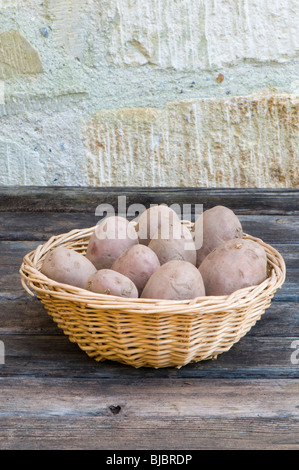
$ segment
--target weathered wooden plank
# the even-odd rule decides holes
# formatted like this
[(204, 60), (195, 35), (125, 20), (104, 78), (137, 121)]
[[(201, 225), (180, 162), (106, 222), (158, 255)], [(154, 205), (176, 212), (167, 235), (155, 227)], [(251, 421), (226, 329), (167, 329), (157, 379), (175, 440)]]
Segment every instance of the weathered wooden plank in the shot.
[(299, 218), (286, 216), (285, 217), (267, 216), (240, 216), (240, 220), (244, 231), (256, 237), (263, 239), (267, 243), (271, 244), (276, 243), (294, 244), (299, 242)]
[[(66, 233), (74, 229), (83, 229), (96, 225), (100, 218), (90, 213), (80, 214), (82, 213), (18, 213), (4, 212), (0, 214), (0, 240), (9, 240), (46, 241), (53, 235), (57, 235), (62, 233)], [(261, 238), (267, 243), (299, 243), (299, 217), (295, 216), (269, 216), (253, 215), (249, 216), (243, 215), (240, 218), (244, 231), (254, 236)]]
[(297, 352), (291, 347), (294, 340), (299, 337), (299, 327), (298, 304), (289, 304), (274, 302), (261, 319), (230, 351), (219, 356), (217, 361), (205, 361), (201, 363), (188, 365), (179, 371), (172, 369), (153, 371), (146, 369), (136, 370), (127, 366), (108, 361), (102, 363), (98, 363), (91, 359), (74, 344), (70, 343), (68, 339), (48, 315), (38, 300), (0, 302), (0, 340), (4, 341), (6, 352), (6, 366), (0, 367), (0, 375), (4, 376), (25, 375), (73, 376), (92, 377), (110, 377), (137, 376), (142, 377), (150, 375), (166, 376), (175, 374), (179, 377), (288, 377), (299, 376), (298, 366), (291, 363), (291, 355)]
[(43, 335), (62, 334), (62, 330), (58, 329), (52, 318), (46, 311), (42, 304), (38, 299), (27, 296), (28, 297), (14, 300), (0, 300), (0, 335), (13, 334), (32, 334)]
[(217, 360), (209, 360), (187, 365), (179, 369), (169, 367), (160, 369), (144, 368), (136, 369), (130, 366), (110, 361), (98, 362), (91, 358), (75, 344), (70, 342), (65, 335), (10, 335), (0, 335), (0, 339), (5, 345), (5, 364), (0, 366), (0, 376), (5, 377), (21, 376), (50, 377), (62, 377), (109, 378), (117, 378), (121, 381), (127, 377), (135, 378), (150, 377), (197, 378), (201, 377), (206, 378), (299, 378), (299, 371), (298, 366), (293, 359), (299, 354), (292, 346), (294, 342), (298, 340), (298, 336), (276, 337), (245, 336), (227, 352), (218, 356)]
[(298, 420), (299, 416), (298, 403), (299, 380), (263, 380), (255, 381), (245, 380), (229, 382), (224, 380), (195, 380), (191, 382), (165, 379), (125, 382), (69, 379), (55, 380), (35, 379), (1, 379), (0, 396), (0, 414), (1, 420), (0, 449), (75, 449), (155, 449), (160, 450), (181, 449), (296, 449), (299, 444)]
[(51, 236), (56, 235), (70, 231), (74, 229), (81, 229), (94, 226), (98, 221), (100, 219), (93, 214), (89, 213), (82, 214), (78, 213), (69, 213), (65, 214), (57, 213), (40, 213), (36, 212), (32, 213), (22, 213), (4, 212), (0, 214), (0, 222), (1, 226), (0, 231), (0, 240), (11, 240), (44, 241), (48, 240)]
[[(23, 335), (24, 334), (51, 335), (62, 334), (62, 332), (53, 321), (51, 316), (47, 312), (43, 305), (38, 299), (27, 296), (27, 298), (15, 300), (10, 300), (0, 299), (0, 335), (17, 334)], [(299, 336), (299, 303), (293, 302), (272, 302), (271, 306), (269, 307), (256, 324), (247, 334), (251, 336), (276, 336), (280, 337)]]
[[(217, 418), (186, 417), (146, 418), (138, 419), (134, 418), (122, 419), (111, 422), (111, 418), (94, 417), (74, 418), (56, 417), (54, 412), (54, 417), (40, 418), (30, 418), (21, 420), (16, 417), (1, 419), (0, 449), (9, 450), (105, 450), (118, 451), (130, 449), (136, 451), (150, 449), (154, 451), (177, 450), (181, 451), (204, 450), (298, 450), (298, 420), (291, 417), (279, 418)], [(105, 465), (100, 456), (98, 463)]]
[(294, 243), (286, 244), (280, 244), (272, 243), (271, 245), (276, 249), (279, 251), (279, 252), (283, 257), (286, 264), (286, 269), (289, 270), (291, 269), (298, 270), (299, 264), (299, 244)]
[[(173, 416), (176, 412), (179, 416), (226, 417), (231, 416), (232, 410), (235, 417), (254, 417), (258, 414), (265, 418), (289, 416), (299, 419), (299, 412), (297, 399), (299, 391), (299, 380), (242, 380), (233, 382), (225, 380), (217, 381), (204, 379), (187, 382), (183, 380), (165, 379), (142, 380), (138, 382), (133, 382), (128, 379), (119, 384), (117, 379), (109, 379), (101, 383), (97, 380), (89, 380), (84, 383), (79, 379), (64, 378), (60, 379), (32, 378), (24, 378), (19, 381), (14, 378), (0, 379), (0, 416), (48, 417), (53, 416), (53, 411), (58, 416), (74, 417), (95, 416), (105, 416), (109, 418), (116, 414), (111, 411), (112, 405), (120, 407), (119, 414), (125, 417), (160, 417)], [(255, 388), (255, 395), (260, 397), (257, 403), (252, 396), (252, 389)], [(171, 402), (177, 402), (177, 408), (173, 407)], [(223, 394), (218, 396), (219, 389), (223, 390)], [(270, 389), (273, 393), (267, 396)], [(144, 402), (144, 394), (148, 396)], [(239, 400), (234, 399), (238, 396)]]
[(105, 188), (83, 187), (16, 187), (0, 187), (0, 211), (34, 212), (87, 212), (94, 213), (96, 207), (102, 203), (108, 203), (116, 207), (118, 202), (118, 195), (126, 196), (127, 207), (134, 203), (140, 203), (147, 207), (151, 204), (171, 204), (175, 203), (182, 204), (204, 204), (205, 209), (218, 204), (226, 205), (239, 213), (248, 214), (298, 214), (299, 189), (266, 189), (254, 188), (250, 189), (228, 188), (189, 188), (167, 187), (163, 188), (141, 187), (109, 187)]
[(43, 241), (30, 241), (22, 240), (18, 241), (4, 240), (6, 241), (0, 240), (0, 265), (10, 267), (19, 267), (21, 261), (26, 254), (36, 249), (39, 244), (44, 243)]

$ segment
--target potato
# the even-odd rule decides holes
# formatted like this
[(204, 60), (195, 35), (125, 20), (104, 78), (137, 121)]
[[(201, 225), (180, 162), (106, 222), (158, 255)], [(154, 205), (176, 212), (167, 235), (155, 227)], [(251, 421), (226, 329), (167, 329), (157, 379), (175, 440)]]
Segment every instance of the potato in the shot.
[(206, 256), (216, 247), (229, 240), (237, 238), (242, 238), (243, 234), (242, 226), (238, 218), (231, 209), (219, 205), (203, 212), (199, 218), (195, 222), (193, 229), (194, 235), (197, 240), (202, 239), (202, 246), (197, 248), (197, 260), (196, 265), (199, 266)]
[(91, 237), (87, 248), (86, 257), (95, 265), (97, 269), (109, 269), (117, 258), (125, 251), (132, 246), (138, 243), (138, 236), (132, 223), (123, 217), (119, 216), (111, 216), (105, 218), (97, 225), (95, 230)]
[(171, 222), (180, 220), (178, 216), (175, 211), (171, 208), (163, 204), (161, 204), (149, 208), (141, 214), (136, 225), (136, 230), (138, 234), (140, 244), (148, 245), (151, 239), (160, 227), (163, 222)]
[(138, 298), (138, 292), (136, 287), (132, 281), (127, 277), (122, 274), (117, 272), (110, 269), (101, 269), (92, 275), (88, 280), (85, 286), (87, 290), (97, 293), (117, 296), (131, 298)]
[(230, 240), (215, 248), (204, 260), (198, 269), (202, 276), (204, 283), (207, 295), (228, 295), (239, 289), (260, 284), (267, 278), (267, 257), (264, 248), (254, 241), (247, 239)]
[(148, 247), (141, 244), (137, 244), (125, 251), (113, 264), (111, 269), (116, 271), (130, 278), (136, 286), (140, 295), (146, 283), (150, 277), (160, 266), (159, 260), (156, 254)]
[(168, 222), (164, 222), (153, 237), (148, 246), (149, 248), (155, 252), (159, 259), (161, 265), (162, 265), (171, 260), (184, 260), (196, 265), (196, 250), (192, 235), (189, 229), (178, 221), (169, 225)]
[(41, 271), (44, 275), (57, 282), (63, 283), (82, 288), (84, 287), (89, 277), (96, 272), (95, 266), (82, 254), (73, 250), (63, 247), (58, 247), (47, 253), (42, 265)]
[(149, 279), (140, 297), (142, 298), (157, 299), (180, 300), (192, 299), (196, 297), (200, 297), (205, 295), (205, 289), (201, 274), (197, 268), (192, 264), (186, 261), (180, 260), (173, 260), (166, 263), (157, 270)]

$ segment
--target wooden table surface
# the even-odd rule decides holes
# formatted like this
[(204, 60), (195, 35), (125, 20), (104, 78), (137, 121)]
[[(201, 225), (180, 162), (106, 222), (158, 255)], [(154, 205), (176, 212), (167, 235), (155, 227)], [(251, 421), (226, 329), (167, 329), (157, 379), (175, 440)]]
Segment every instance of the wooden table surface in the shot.
[[(117, 450), (279, 449), (299, 449), (299, 190), (222, 190), (166, 188), (162, 189), (110, 188), (10, 188), (0, 188), (0, 341), (5, 354), (0, 369), (0, 449), (94, 449)], [(86, 355), (61, 332), (38, 300), (29, 296), (22, 288), (18, 271), (24, 255), (48, 239), (51, 235), (67, 232), (74, 228), (85, 228), (96, 224), (95, 207), (103, 202), (117, 204), (117, 195), (126, 195), (128, 205), (134, 202), (145, 204), (164, 203), (203, 203), (205, 209), (220, 203), (232, 208), (239, 216), (245, 232), (261, 238), (278, 249), (285, 259), (287, 268), (286, 282), (276, 294), (270, 307), (245, 337), (215, 360), (210, 360), (175, 368), (156, 369), (142, 368), (138, 369), (108, 361), (98, 363)]]

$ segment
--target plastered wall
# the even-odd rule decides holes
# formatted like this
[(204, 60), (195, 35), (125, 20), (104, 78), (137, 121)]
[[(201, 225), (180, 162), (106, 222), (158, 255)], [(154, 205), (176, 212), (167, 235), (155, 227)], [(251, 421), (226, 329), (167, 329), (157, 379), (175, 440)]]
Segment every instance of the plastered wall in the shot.
[(296, 0), (19, 0), (0, 0), (0, 185), (147, 186), (259, 187), (299, 187), (299, 152), (298, 111), (299, 69), (298, 64), (299, 26), (299, 4)]

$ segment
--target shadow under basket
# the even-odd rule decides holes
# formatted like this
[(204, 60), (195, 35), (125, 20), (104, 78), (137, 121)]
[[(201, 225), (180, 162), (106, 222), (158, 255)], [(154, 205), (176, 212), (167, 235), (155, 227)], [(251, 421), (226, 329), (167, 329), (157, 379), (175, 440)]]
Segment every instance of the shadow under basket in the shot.
[[(260, 239), (244, 234), (243, 238), (251, 239), (264, 247), (268, 261), (268, 278), (259, 285), (241, 289), (227, 296), (210, 296), (181, 301), (142, 299), (132, 299), (93, 293), (86, 290), (55, 282), (43, 275), (40, 271), (44, 258), (49, 251), (59, 246), (63, 246), (85, 254), (89, 239), (95, 228), (91, 227), (51, 237), (47, 242), (25, 256), (20, 271), (22, 285), (30, 295), (34, 295), (33, 290), (44, 305), (46, 309), (71, 342), (77, 343), (80, 348), (97, 361), (111, 360), (136, 367), (150, 367), (154, 368), (173, 367), (179, 368), (189, 363), (215, 358), (220, 354), (227, 351), (247, 333), (270, 305), (272, 297), (284, 282), (286, 273), (285, 263), (281, 255), (272, 247), (266, 244)], [(183, 221), (187, 226), (191, 227), (193, 223)]]

